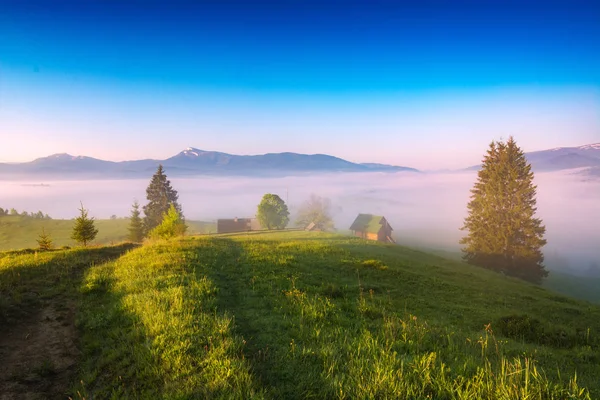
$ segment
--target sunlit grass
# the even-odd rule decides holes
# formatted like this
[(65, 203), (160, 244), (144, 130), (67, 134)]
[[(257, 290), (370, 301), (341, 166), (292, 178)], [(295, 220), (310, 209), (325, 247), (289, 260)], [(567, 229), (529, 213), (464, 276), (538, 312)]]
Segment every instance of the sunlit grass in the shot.
[[(80, 318), (84, 349), (87, 354), (83, 367), (84, 374), (77, 390), (82, 397), (140, 398), (260, 398), (261, 391), (253, 380), (243, 356), (243, 339), (232, 333), (232, 316), (219, 314), (215, 308), (216, 288), (208, 278), (194, 276), (194, 269), (199, 265), (209, 261), (200, 259), (190, 247), (173, 243), (163, 244), (157, 243), (130, 254), (113, 263), (91, 268), (82, 287), (85, 301)], [(215, 252), (213, 262), (219, 258)]]
[[(92, 268), (83, 284), (84, 304), (80, 320), (86, 357), (79, 392), (84, 397), (142, 398), (373, 398), (500, 399), (591, 398), (588, 389), (598, 394), (598, 318), (600, 310), (518, 281), (416, 251), (330, 235), (299, 232), (202, 238), (157, 243), (130, 253), (114, 263)], [(563, 348), (550, 339), (543, 344), (505, 336), (494, 330), (499, 318), (517, 311), (540, 318), (543, 335), (564, 335), (573, 341)], [(577, 326), (587, 326), (593, 330), (586, 344), (579, 339)], [(577, 318), (563, 311), (564, 307), (581, 312)]]
[(71, 398), (258, 399), (393, 399), (397, 398), (434, 399), (587, 399), (600, 397), (600, 307), (564, 297), (530, 284), (416, 250), (329, 234), (302, 232), (287, 232), (189, 238), (151, 243), (132, 250), (132, 245), (47, 252), (24, 251), (0, 253), (0, 316), (7, 327), (46, 301), (68, 301), (75, 305), (81, 354)]

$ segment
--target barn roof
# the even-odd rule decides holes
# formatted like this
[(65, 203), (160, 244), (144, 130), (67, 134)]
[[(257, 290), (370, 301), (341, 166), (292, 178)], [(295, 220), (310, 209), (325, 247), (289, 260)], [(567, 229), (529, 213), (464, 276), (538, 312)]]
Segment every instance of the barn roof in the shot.
[(384, 217), (370, 214), (359, 214), (351, 226), (349, 230), (356, 231), (361, 231), (371, 233), (378, 233), (381, 228), (381, 222)]

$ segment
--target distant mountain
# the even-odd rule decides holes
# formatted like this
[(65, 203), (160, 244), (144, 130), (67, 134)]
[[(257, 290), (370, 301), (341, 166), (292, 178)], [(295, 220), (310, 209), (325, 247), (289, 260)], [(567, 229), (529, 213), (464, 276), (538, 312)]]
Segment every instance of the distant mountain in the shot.
[[(549, 171), (557, 171), (578, 168), (585, 168), (583, 174), (589, 174), (596, 175), (600, 174), (600, 143), (596, 143), (575, 147), (562, 147), (545, 150), (526, 153), (525, 155), (527, 159), (531, 164), (534, 171), (542, 172)], [(468, 167), (467, 170), (480, 170), (480, 165)]]
[(116, 162), (106, 161), (84, 156), (72, 156), (68, 154), (56, 154), (24, 163), (0, 164), (0, 179), (25, 179), (31, 178), (42, 179), (101, 178), (146, 177), (154, 172), (158, 164), (162, 164), (168, 172), (169, 176), (219, 175), (267, 176), (294, 175), (315, 172), (371, 172), (376, 171), (391, 172), (404, 171), (419, 172), (414, 168), (371, 163), (364, 164), (354, 163), (333, 156), (322, 154), (311, 155), (292, 153), (270, 153), (262, 155), (235, 155), (213, 151), (206, 151), (190, 147), (165, 160), (155, 160), (151, 159)]
[(358, 164), (329, 155), (323, 154), (315, 154), (311, 155), (288, 152), (280, 153), (269, 153), (262, 155), (235, 155), (212, 151), (205, 151), (190, 147), (163, 162), (165, 168), (176, 168), (189, 171), (211, 173), (251, 173), (270, 174), (280, 172), (290, 173), (295, 172), (355, 172), (378, 171), (409, 171), (418, 172), (413, 168), (379, 164)]
[(418, 170), (416, 169), (405, 167), (401, 167), (384, 164), (376, 163), (361, 163), (360, 165), (364, 166), (371, 170), (382, 171), (409, 171), (418, 172)]

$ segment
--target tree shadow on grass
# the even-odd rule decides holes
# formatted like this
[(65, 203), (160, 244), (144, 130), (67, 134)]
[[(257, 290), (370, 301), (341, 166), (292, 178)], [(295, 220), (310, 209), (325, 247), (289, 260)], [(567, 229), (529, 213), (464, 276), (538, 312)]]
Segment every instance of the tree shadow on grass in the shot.
[[(210, 245), (218, 249), (219, 257), (202, 269), (197, 270), (198, 275), (207, 275), (218, 288), (217, 301), (217, 309), (234, 317), (234, 332), (243, 337), (246, 342), (244, 352), (250, 363), (254, 376), (266, 390), (268, 395), (274, 398), (296, 399), (301, 398), (323, 398), (323, 389), (331, 385), (323, 378), (323, 360), (317, 352), (301, 353), (304, 346), (311, 347), (311, 343), (302, 343), (300, 315), (287, 313), (280, 302), (287, 301), (280, 289), (289, 285), (287, 274), (264, 275), (268, 271), (281, 268), (276, 262), (263, 262), (255, 269), (251, 260), (240, 243), (227, 238), (213, 238)], [(202, 248), (198, 248), (200, 258), (202, 258)]]
[(129, 243), (98, 248), (78, 249), (63, 251), (7, 253), (0, 261), (0, 330), (7, 329), (12, 325), (31, 314), (36, 312), (43, 301), (70, 298), (74, 298), (81, 283), (84, 271), (91, 265), (104, 263), (118, 258), (139, 245)]
[(109, 263), (96, 268), (86, 278), (81, 287), (83, 297), (77, 320), (77, 327), (80, 334), (80, 350), (83, 355), (79, 368), (79, 378), (77, 383), (71, 390), (71, 398), (94, 398), (158, 398), (164, 386), (157, 373), (156, 364), (156, 356), (148, 345), (149, 338), (138, 316), (127, 311), (124, 306), (124, 292), (115, 289), (114, 266)]
[(0, 374), (0, 392), (9, 398), (65, 398), (76, 371), (79, 354), (77, 347), (78, 335), (75, 325), (75, 318), (79, 293), (84, 271), (93, 264), (107, 262), (119, 257), (136, 246), (132, 244), (123, 244), (109, 247), (27, 254), (19, 253), (5, 255), (0, 262), (0, 324), (2, 331), (0, 342), (0, 357), (3, 368)]

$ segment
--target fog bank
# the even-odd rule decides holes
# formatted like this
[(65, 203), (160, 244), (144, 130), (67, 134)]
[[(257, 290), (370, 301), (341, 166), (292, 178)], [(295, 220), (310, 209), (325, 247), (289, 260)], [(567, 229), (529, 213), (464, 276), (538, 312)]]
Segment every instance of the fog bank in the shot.
[[(459, 250), (458, 241), (464, 233), (459, 230), (466, 215), (471, 188), (477, 177), (475, 172), (450, 174), (374, 173), (324, 174), (311, 176), (274, 178), (205, 177), (171, 179), (172, 186), (178, 191), (185, 216), (193, 220), (215, 220), (219, 218), (255, 216), (256, 207), (264, 193), (275, 193), (288, 202), (292, 214), (311, 193), (330, 198), (334, 207), (334, 219), (338, 230), (347, 230), (358, 213), (369, 213), (385, 215), (395, 231), (395, 236), (400, 243), (415, 246), (424, 246), (448, 250)], [(571, 267), (585, 270), (593, 261), (600, 262), (600, 181), (584, 181), (572, 172), (536, 173), (535, 182), (538, 186), (538, 216), (542, 218), (547, 229), (548, 244), (544, 249), (549, 258), (559, 255), (567, 259)], [(144, 205), (148, 180), (68, 181), (44, 182), (50, 187), (22, 186), (36, 182), (14, 182), (0, 181), (0, 207), (36, 212), (40, 210), (54, 218), (74, 218), (81, 200), (92, 216), (107, 219), (110, 215), (127, 216), (134, 198)]]

